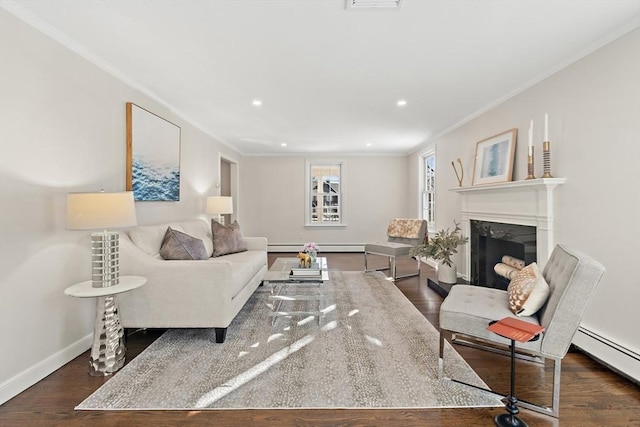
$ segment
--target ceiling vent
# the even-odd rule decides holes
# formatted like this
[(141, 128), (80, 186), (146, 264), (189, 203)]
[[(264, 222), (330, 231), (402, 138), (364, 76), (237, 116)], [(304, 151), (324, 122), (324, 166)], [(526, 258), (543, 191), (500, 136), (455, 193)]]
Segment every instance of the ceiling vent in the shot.
[(404, 0), (346, 0), (346, 9), (399, 9), (401, 6)]

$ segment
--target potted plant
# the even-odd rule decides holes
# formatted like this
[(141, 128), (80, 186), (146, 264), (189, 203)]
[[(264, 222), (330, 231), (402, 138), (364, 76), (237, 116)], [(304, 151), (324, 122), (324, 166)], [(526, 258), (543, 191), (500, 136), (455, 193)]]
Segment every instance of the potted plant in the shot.
[(459, 223), (454, 222), (456, 228), (452, 231), (448, 228), (437, 232), (427, 243), (417, 246), (413, 251), (413, 256), (429, 257), (439, 262), (438, 269), (438, 281), (445, 283), (457, 283), (457, 274), (456, 267), (451, 258), (453, 254), (457, 253), (457, 247), (468, 242), (468, 237), (463, 237)]

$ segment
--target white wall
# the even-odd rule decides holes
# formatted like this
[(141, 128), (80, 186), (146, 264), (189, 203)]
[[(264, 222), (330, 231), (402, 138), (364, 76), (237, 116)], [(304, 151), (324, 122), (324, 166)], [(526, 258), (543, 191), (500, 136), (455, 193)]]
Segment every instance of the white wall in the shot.
[(205, 195), (219, 194), (214, 184), (218, 179), (218, 151), (235, 153), (153, 101), (6, 12), (0, 11), (0, 228), (0, 403), (43, 377), (89, 348), (96, 301), (66, 297), (63, 292), (69, 285), (88, 279), (90, 275), (89, 232), (65, 231), (66, 193), (74, 191), (123, 191), (125, 184), (125, 102), (131, 101), (165, 118), (181, 127), (181, 202), (140, 202), (136, 204), (138, 223), (143, 224), (195, 217), (202, 215)]
[(321, 245), (336, 244), (359, 244), (380, 239), (385, 240), (389, 218), (415, 216), (407, 210), (410, 193), (406, 191), (409, 179), (406, 156), (362, 156), (316, 157), (316, 159), (345, 160), (345, 180), (344, 211), (347, 227), (305, 227), (305, 161), (314, 157), (244, 157), (241, 174), (242, 213), (239, 219), (241, 225), (248, 224), (242, 231), (250, 235), (267, 236), (270, 246), (276, 245), (299, 244), (301, 249), (304, 242), (315, 241)]
[[(576, 338), (584, 349), (637, 379), (640, 379), (640, 329), (640, 309), (640, 169), (637, 164), (640, 159), (640, 30), (636, 29), (480, 116), (434, 141), (437, 152), (437, 221), (440, 227), (450, 226), (452, 219), (460, 220), (460, 195), (448, 190), (458, 185), (450, 163), (460, 156), (465, 168), (464, 186), (470, 186), (476, 142), (513, 127), (519, 130), (515, 164), (514, 180), (525, 179), (529, 120), (534, 118), (534, 137), (536, 152), (536, 176), (542, 176), (542, 147), (544, 114), (548, 112), (550, 124), (549, 137), (552, 144), (552, 172), (554, 176), (567, 178), (567, 182), (556, 189), (555, 243), (563, 243), (589, 254), (604, 264), (608, 269), (583, 320), (582, 327), (597, 334), (614, 345), (619, 345), (631, 353), (631, 357), (607, 355), (597, 342), (579, 334)], [(419, 150), (411, 156), (410, 166), (416, 164)], [(414, 183), (412, 191), (416, 195), (418, 190)]]

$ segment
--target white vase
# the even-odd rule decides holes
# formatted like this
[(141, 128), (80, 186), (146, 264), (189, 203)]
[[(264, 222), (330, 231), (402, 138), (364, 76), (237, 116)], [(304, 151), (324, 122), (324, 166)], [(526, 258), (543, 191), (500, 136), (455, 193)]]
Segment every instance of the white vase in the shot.
[(453, 284), (457, 283), (457, 270), (455, 264), (449, 266), (441, 262), (438, 266), (437, 273), (438, 281), (442, 283)]

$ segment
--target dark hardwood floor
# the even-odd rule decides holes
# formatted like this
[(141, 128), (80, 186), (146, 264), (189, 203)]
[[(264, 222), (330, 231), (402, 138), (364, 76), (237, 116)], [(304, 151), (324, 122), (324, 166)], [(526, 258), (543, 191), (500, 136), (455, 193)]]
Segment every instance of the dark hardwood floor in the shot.
[[(145, 425), (162, 426), (189, 425), (246, 426), (485, 426), (493, 425), (493, 417), (505, 410), (498, 408), (450, 409), (334, 410), (133, 411), (74, 411), (74, 407), (109, 379), (88, 376), (87, 371), (88, 351), (0, 407), (0, 426), (134, 426)], [(521, 410), (520, 417), (532, 426), (640, 426), (640, 389), (632, 382), (614, 373), (580, 352), (573, 350), (563, 359), (560, 418), (556, 419), (526, 410)], [(509, 357), (460, 346), (455, 347), (488, 385), (497, 390), (506, 391), (509, 385)], [(421, 276), (400, 280), (395, 284), (430, 322), (437, 327), (439, 306), (443, 298), (427, 287), (427, 277), (435, 275), (433, 269), (423, 264)], [(531, 362), (517, 361), (517, 396), (528, 400), (550, 397), (551, 374), (550, 369)], [(132, 333), (128, 339), (127, 361), (131, 360), (162, 334), (164, 330), (149, 330)], [(328, 257), (331, 270), (363, 270), (363, 254), (332, 254), (324, 254)], [(403, 262), (398, 265), (405, 271), (416, 265)], [(284, 254), (269, 254), (270, 263)]]

